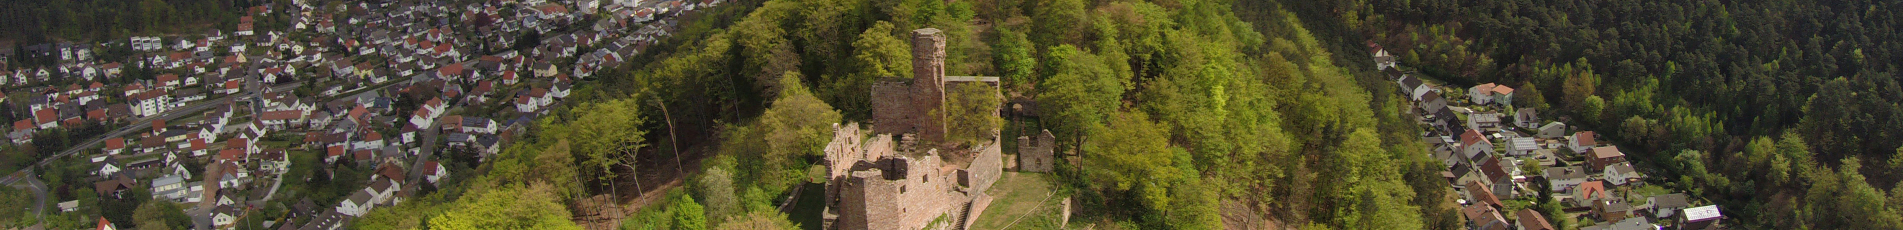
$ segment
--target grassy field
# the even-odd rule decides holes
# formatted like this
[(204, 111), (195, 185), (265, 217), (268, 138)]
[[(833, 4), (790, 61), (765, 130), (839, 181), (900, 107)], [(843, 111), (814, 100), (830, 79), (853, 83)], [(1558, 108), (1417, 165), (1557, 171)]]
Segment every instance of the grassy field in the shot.
[(1062, 197), (1054, 197), (1053, 187), (1046, 174), (1006, 172), (987, 193), (995, 197), (993, 202), (972, 224), (971, 229), (1054, 229), (1059, 227), (1060, 204)]

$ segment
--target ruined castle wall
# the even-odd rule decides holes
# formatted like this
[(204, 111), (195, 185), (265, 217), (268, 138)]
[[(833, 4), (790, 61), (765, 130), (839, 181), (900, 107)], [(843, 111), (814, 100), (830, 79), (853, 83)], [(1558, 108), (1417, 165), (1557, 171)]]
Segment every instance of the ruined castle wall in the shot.
[(897, 134), (913, 132), (919, 116), (915, 114), (913, 106), (916, 102), (912, 99), (912, 86), (904, 82), (882, 81), (872, 85), (871, 100), (874, 132), (881, 134)]
[(1044, 130), (1034, 138), (1029, 136), (1019, 137), (1018, 144), (1018, 150), (1019, 170), (1027, 172), (1049, 172), (1053, 170), (1054, 160), (1054, 137), (1048, 130)]
[(905, 212), (901, 220), (903, 229), (918, 229), (923, 228), (938, 217), (950, 211), (952, 207), (962, 204), (965, 200), (953, 193), (956, 185), (956, 178), (944, 168), (944, 163), (933, 151), (924, 156), (913, 159), (906, 165), (909, 169), (904, 180), (906, 188), (901, 196), (903, 201), (910, 206), (900, 211)]
[(946, 55), (945, 48), (946, 40), (945, 35), (935, 28), (925, 28), (913, 31), (912, 46), (914, 79), (912, 97), (913, 105), (912, 112), (915, 116), (928, 117), (915, 121), (917, 126), (919, 139), (932, 143), (943, 143), (947, 125), (944, 112), (934, 114), (933, 111), (945, 111), (944, 104), (945, 92), (944, 62)]
[(966, 168), (969, 191), (980, 192), (986, 191), (993, 183), (997, 181), (1002, 174), (1003, 166), (1001, 148), (998, 141), (994, 138), (993, 142), (982, 147), (969, 166)]
[(883, 179), (883, 172), (876, 169), (872, 169), (864, 171), (854, 172), (844, 184), (843, 195), (842, 199), (854, 202), (842, 202), (839, 219), (833, 224), (835, 228), (845, 230), (898, 229), (902, 228), (898, 217), (903, 214), (904, 203), (897, 196), (900, 186), (897, 182)]
[(824, 150), (825, 156), (825, 164), (829, 171), (829, 178), (836, 178), (844, 176), (848, 173), (850, 166), (856, 162), (865, 159), (859, 156), (864, 152), (861, 138), (862, 134), (857, 123), (849, 123), (844, 125), (834, 124), (834, 137), (827, 145)]

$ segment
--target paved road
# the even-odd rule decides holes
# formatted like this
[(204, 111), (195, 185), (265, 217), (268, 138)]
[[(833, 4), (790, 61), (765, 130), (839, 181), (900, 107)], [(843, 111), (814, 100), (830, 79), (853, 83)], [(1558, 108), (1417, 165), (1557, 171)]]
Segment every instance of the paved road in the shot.
[[(44, 215), (41, 215), (44, 211), (46, 200), (46, 186), (36, 178), (32, 176), (8, 176), (0, 179), (0, 185), (10, 185), (16, 187), (21, 187), (34, 193), (34, 204), (31, 208), (33, 213), (39, 218), (40, 222), (44, 222)], [(19, 175), (33, 175), (29, 170), (21, 170), (27, 173), (17, 174)], [(20, 185), (12, 185), (17, 182), (24, 182), (24, 186)]]

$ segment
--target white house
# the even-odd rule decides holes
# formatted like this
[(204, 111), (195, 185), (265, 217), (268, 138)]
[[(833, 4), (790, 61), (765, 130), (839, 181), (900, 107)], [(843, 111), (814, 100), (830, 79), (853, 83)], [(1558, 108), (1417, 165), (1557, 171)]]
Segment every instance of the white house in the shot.
[(1493, 83), (1486, 83), (1471, 88), (1468, 93), (1471, 102), (1477, 105), (1494, 104), (1492, 103), (1505, 104), (1510, 104), (1512, 99), (1513, 88), (1502, 85), (1497, 85)]
[(1460, 135), (1461, 147), (1462, 152), (1466, 159), (1470, 161), (1478, 159), (1489, 154), (1493, 153), (1493, 143), (1484, 136), (1475, 130), (1470, 130)]
[(1531, 152), (1538, 149), (1538, 143), (1536, 139), (1531, 137), (1516, 137), (1510, 139), (1506, 144), (1506, 154), (1510, 156), (1526, 156), (1531, 155)]
[(1603, 171), (1607, 182), (1616, 185), (1626, 185), (1629, 183), (1642, 183), (1643, 175), (1635, 170), (1629, 163), (1622, 163), (1624, 162), (1606, 166)]
[(1582, 131), (1574, 134), (1573, 136), (1569, 137), (1568, 148), (1572, 150), (1577, 154), (1583, 154), (1591, 150), (1592, 148), (1597, 146), (1595, 139), (1595, 133), (1592, 131)]
[(1544, 170), (1543, 175), (1548, 181), (1550, 191), (1555, 192), (1564, 192), (1579, 184), (1587, 181), (1588, 176), (1584, 170), (1576, 166), (1572, 167), (1558, 167), (1548, 168)]
[(343, 201), (337, 206), (336, 211), (344, 215), (355, 217), (360, 217), (367, 213), (372, 208), (373, 204), (372, 201), (375, 195), (366, 190), (359, 190)]
[(1545, 139), (1558, 138), (1564, 136), (1564, 132), (1566, 131), (1566, 124), (1556, 121), (1554, 122), (1550, 122), (1545, 125), (1539, 127), (1535, 137)]
[(1537, 111), (1533, 108), (1519, 108), (1514, 115), (1514, 125), (1519, 128), (1530, 129), (1538, 128), (1540, 120)]
[(221, 205), (213, 210), (211, 219), (214, 226), (218, 226), (221, 228), (235, 224), (238, 216), (242, 213), (237, 213), (237, 209), (231, 206), (225, 206)]
[(436, 161), (427, 161), (421, 169), (424, 176), (427, 181), (433, 184), (438, 184), (441, 179), (448, 176), (448, 169)]

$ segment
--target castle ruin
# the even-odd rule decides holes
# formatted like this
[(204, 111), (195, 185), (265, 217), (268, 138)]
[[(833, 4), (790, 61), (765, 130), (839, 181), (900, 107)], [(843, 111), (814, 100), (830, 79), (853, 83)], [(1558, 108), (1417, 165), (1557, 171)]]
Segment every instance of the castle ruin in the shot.
[(1034, 138), (1030, 136), (1020, 136), (1017, 141), (1018, 147), (1018, 167), (1019, 171), (1028, 172), (1049, 172), (1053, 170), (1054, 158), (1054, 135), (1048, 130), (1043, 130), (1040, 134)]
[[(938, 29), (927, 28), (913, 31), (914, 78), (909, 81), (884, 81), (874, 84), (872, 92), (873, 126), (870, 134), (853, 123), (834, 126), (835, 136), (825, 149), (824, 164), (828, 171), (823, 228), (847, 230), (870, 229), (967, 229), (970, 222), (989, 205), (992, 197), (984, 193), (1004, 172), (998, 137), (993, 135), (990, 142), (961, 148), (937, 149), (945, 140), (947, 125), (945, 102), (947, 84), (986, 84), (997, 88), (996, 77), (944, 77), (945, 37)], [(913, 148), (921, 143), (926, 148)]]

